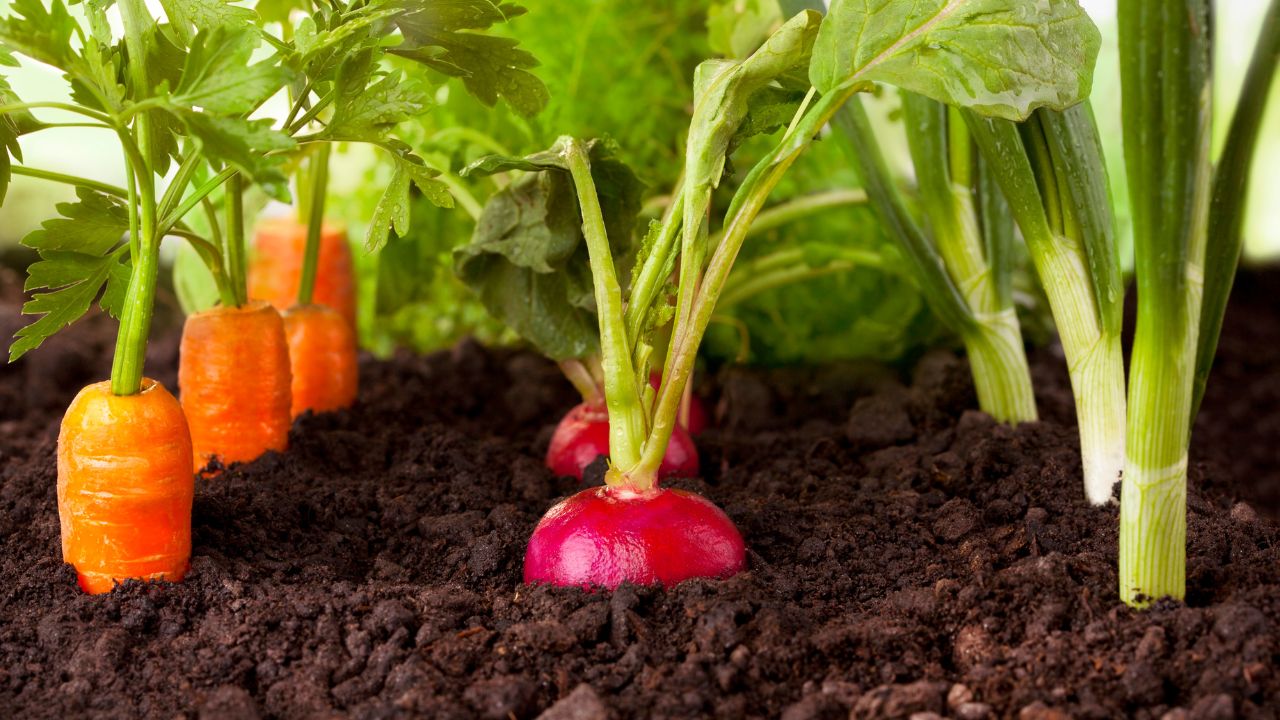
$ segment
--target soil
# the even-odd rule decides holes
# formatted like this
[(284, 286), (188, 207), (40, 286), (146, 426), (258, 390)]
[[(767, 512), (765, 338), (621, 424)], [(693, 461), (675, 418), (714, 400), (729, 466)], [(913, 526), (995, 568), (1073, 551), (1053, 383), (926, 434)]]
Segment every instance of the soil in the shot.
[[(1280, 272), (1244, 277), (1229, 317), (1221, 360), (1196, 431), (1189, 503), (1188, 597), (1185, 604), (1165, 600), (1146, 613), (1126, 609), (1116, 596), (1116, 507), (1090, 508), (1083, 500), (1069, 393), (1060, 355), (1050, 348), (1033, 353), (1043, 421), (1009, 429), (977, 412), (964, 361), (945, 351), (924, 356), (909, 372), (856, 364), (805, 370), (720, 370), (700, 388), (713, 400), (715, 425), (698, 438), (705, 478), (672, 483), (710, 496), (740, 526), (749, 547), (749, 570), (729, 580), (601, 592), (521, 585), (522, 548), (540, 514), (575, 485), (552, 477), (541, 462), (551, 430), (576, 398), (552, 365), (532, 355), (465, 344), (440, 354), (362, 360), (361, 402), (350, 412), (298, 419), (287, 451), (198, 482), (191, 574), (181, 585), (127, 583), (106, 597), (83, 596), (59, 556), (54, 457), (59, 414), (79, 386), (106, 375), (114, 323), (92, 318), (13, 366), (0, 367), (0, 715), (8, 717), (553, 718), (711, 717), (854, 718), (1273, 718), (1280, 705), (1280, 553), (1273, 514), (1280, 480)], [(149, 371), (173, 387), (177, 345), (171, 332), (153, 346)], [(0, 309), (0, 330), (7, 336), (19, 323), (12, 302)]]

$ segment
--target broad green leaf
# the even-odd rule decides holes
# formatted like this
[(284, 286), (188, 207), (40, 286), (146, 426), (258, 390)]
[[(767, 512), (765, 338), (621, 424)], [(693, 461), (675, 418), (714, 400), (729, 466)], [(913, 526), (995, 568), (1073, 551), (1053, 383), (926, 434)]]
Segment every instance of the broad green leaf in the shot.
[(700, 65), (695, 76), (695, 107), (689, 130), (686, 157), (687, 185), (695, 201), (689, 211), (698, 215), (706, 211), (701, 196), (718, 185), (724, 169), (729, 146), (751, 108), (753, 96), (785, 74), (807, 63), (821, 23), (821, 15), (810, 11), (797, 14), (773, 33), (757, 51), (741, 62), (711, 61)]
[(190, 44), (199, 32), (220, 29), (240, 29), (248, 27), (258, 18), (254, 10), (237, 5), (233, 0), (159, 0), (170, 22), (185, 44)]
[(679, 303), (682, 308), (689, 308), (698, 272), (706, 255), (706, 220), (713, 190), (718, 187), (727, 165), (729, 153), (753, 105), (753, 99), (786, 75), (807, 64), (823, 17), (814, 11), (803, 11), (790, 19), (769, 37), (760, 48), (742, 61), (710, 61), (702, 63), (695, 72), (694, 85), (695, 106), (688, 133), (685, 155), (685, 188), (681, 248), (682, 259)]
[(785, 18), (784, 13), (777, 0), (718, 0), (707, 11), (708, 40), (712, 50), (718, 54), (730, 58), (742, 58), (755, 51), (772, 32), (780, 26)]
[(404, 43), (388, 51), (422, 63), (444, 74), (460, 78), (470, 93), (487, 105), (494, 105), (499, 98), (505, 99), (520, 115), (531, 116), (545, 108), (549, 98), (545, 85), (529, 71), (538, 64), (532, 54), (518, 48), (518, 40), (472, 32), (485, 29), (524, 13), (524, 8), (509, 4), (500, 4), (486, 0), (449, 0), (445, 2), (420, 3), (415, 0), (397, 0), (391, 4), (405, 11), (394, 20), (404, 37)]
[(812, 84), (822, 93), (860, 82), (885, 82), (948, 104), (970, 108), (983, 114), (1021, 121), (1039, 106), (1062, 110), (1087, 98), (1092, 82), (1092, 70), (1100, 45), (1100, 33), (1075, 0), (833, 0), (814, 49), (810, 73)]
[(207, 112), (232, 115), (250, 113), (292, 79), (292, 73), (272, 58), (250, 65), (250, 58), (259, 41), (255, 30), (245, 29), (232, 31), (217, 28), (211, 31), (202, 31), (196, 36), (189, 49), (179, 83), (171, 97), (171, 102), (185, 107), (200, 108)]
[(726, 150), (726, 157), (731, 158), (736, 149), (751, 137), (773, 133), (788, 126), (795, 116), (804, 100), (806, 93), (773, 86), (766, 86), (752, 95), (748, 111), (731, 138)]
[[(579, 358), (598, 351), (599, 340), (592, 280), (576, 190), (557, 149), (519, 159), (495, 159), (472, 165), (469, 175), (520, 167), (533, 171), (504, 188), (487, 202), (469, 245), (455, 250), (455, 268), (460, 279), (476, 293), (489, 312), (548, 356), (557, 359)], [(626, 165), (614, 159), (609, 144), (593, 140), (589, 145), (593, 178), (597, 189), (611, 247), (622, 273), (628, 264), (642, 185)]]

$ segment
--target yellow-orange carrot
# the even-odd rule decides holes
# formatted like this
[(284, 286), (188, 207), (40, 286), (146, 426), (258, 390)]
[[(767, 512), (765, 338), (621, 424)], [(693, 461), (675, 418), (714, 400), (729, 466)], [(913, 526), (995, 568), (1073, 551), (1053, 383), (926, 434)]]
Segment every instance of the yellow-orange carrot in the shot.
[[(289, 216), (262, 221), (257, 227), (254, 242), (255, 249), (248, 271), (248, 294), (250, 298), (265, 300), (283, 312), (297, 303), (306, 244), (307, 226)], [(315, 287), (312, 302), (335, 308), (354, 328), (356, 312), (354, 271), (350, 249), (343, 229), (326, 224), (322, 228)]]
[(268, 450), (285, 451), (291, 422), (291, 379), (288, 349), (281, 315), (265, 301), (253, 301), (240, 308), (217, 307), (187, 317), (180, 348), (179, 382), (181, 403), (190, 426), (195, 469), (200, 470), (215, 456), (223, 463), (252, 461)]
[(292, 415), (296, 417), (306, 411), (327, 412), (351, 406), (355, 401), (358, 387), (357, 346), (353, 328), (337, 311), (327, 306), (312, 304), (290, 308), (284, 315), (284, 324), (289, 347), (292, 381)]
[(92, 594), (109, 592), (116, 582), (129, 579), (181, 581), (188, 568), (191, 548), (191, 516), (194, 482), (191, 465), (192, 445), (187, 422), (178, 401), (160, 384), (144, 377), (141, 392), (123, 397), (113, 394), (108, 380), (85, 387), (73, 400), (62, 421), (58, 443), (58, 499), (63, 559), (76, 568), (80, 588)]

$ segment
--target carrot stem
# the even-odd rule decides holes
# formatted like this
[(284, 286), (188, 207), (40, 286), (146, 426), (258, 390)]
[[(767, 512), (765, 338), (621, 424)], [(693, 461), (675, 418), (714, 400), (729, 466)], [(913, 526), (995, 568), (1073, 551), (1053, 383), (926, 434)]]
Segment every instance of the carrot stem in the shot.
[(226, 199), (226, 253), (228, 268), (229, 282), (237, 306), (243, 306), (247, 300), (247, 277), (245, 261), (245, 238), (243, 218), (243, 177), (238, 173), (233, 173), (227, 178)]
[(326, 143), (321, 146), (313, 158), (310, 176), (311, 184), (309, 210), (307, 221), (307, 235), (297, 299), (297, 305), (309, 305), (312, 301), (315, 287), (325, 206), (331, 145)]
[[(154, 177), (149, 163), (151, 132), (150, 119), (145, 113), (137, 116), (133, 125), (138, 143), (134, 146), (131, 138), (125, 144), (131, 172), (136, 181), (136, 202), (130, 204), (131, 228), (137, 227), (137, 238), (131, 238), (131, 244), (139, 251), (131, 257), (132, 267), (112, 365), (111, 388), (116, 395), (134, 395), (142, 389), (146, 347), (153, 313), (157, 277), (159, 244)], [(143, 35), (146, 23), (153, 22), (142, 0), (122, 0), (119, 4), (129, 52), (136, 57), (144, 57)], [(129, 63), (132, 82), (141, 89), (149, 89), (145, 64), (140, 62)], [(129, 134), (121, 129), (120, 133), (123, 141)]]

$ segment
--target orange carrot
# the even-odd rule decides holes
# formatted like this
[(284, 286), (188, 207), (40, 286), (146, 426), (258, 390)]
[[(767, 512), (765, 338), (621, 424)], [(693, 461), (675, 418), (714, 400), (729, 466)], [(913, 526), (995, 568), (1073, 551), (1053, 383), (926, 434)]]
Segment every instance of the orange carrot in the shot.
[(307, 410), (319, 413), (350, 407), (356, 399), (358, 382), (356, 339), (352, 326), (335, 310), (323, 305), (292, 306), (284, 315), (285, 330), (288, 342), (292, 380), (292, 413), (295, 418)]
[(191, 429), (195, 469), (200, 470), (215, 456), (223, 463), (251, 461), (269, 450), (286, 450), (290, 425), (290, 370), (288, 349), (281, 317), (274, 307), (263, 301), (252, 301), (239, 308), (217, 307), (187, 317), (180, 348), (179, 382), (182, 406)]
[(192, 444), (187, 421), (177, 400), (160, 384), (144, 377), (141, 392), (125, 396), (113, 395), (109, 380), (87, 386), (75, 397), (62, 420), (57, 451), (58, 478), (57, 487), (63, 559), (76, 568), (81, 589), (94, 594), (109, 592), (117, 581), (128, 579), (181, 581), (188, 568), (191, 548), (191, 514), (194, 485), (191, 463)]
[[(248, 271), (248, 293), (250, 298), (266, 300), (283, 312), (297, 302), (306, 243), (307, 225), (289, 217), (265, 220), (258, 225), (255, 236), (255, 249)], [(344, 229), (326, 224), (322, 227), (321, 243), (313, 302), (335, 308), (354, 328), (356, 311), (354, 271), (351, 254)]]

